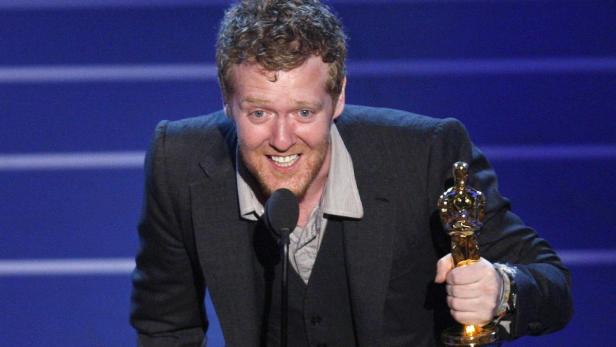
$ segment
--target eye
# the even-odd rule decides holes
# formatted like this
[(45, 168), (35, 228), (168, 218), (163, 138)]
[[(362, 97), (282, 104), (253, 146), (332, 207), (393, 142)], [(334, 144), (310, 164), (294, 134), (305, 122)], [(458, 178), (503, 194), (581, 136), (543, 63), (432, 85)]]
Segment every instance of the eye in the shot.
[(251, 113), (251, 116), (258, 119), (266, 117), (265, 116), (265, 112), (262, 110), (256, 110)]
[(313, 116), (313, 112), (307, 109), (302, 109), (298, 111), (298, 113), (299, 117), (303, 119), (307, 119)]
[(256, 124), (264, 123), (265, 122), (270, 118), (271, 118), (271, 114), (264, 110), (260, 109), (257, 109), (247, 114), (250, 121)]

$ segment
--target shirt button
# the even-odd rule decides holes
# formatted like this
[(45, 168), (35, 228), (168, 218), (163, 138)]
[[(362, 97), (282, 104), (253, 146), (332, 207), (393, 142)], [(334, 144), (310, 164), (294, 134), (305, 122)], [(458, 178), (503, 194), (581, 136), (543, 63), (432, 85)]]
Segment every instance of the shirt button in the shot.
[(311, 324), (314, 326), (316, 326), (320, 324), (322, 320), (322, 318), (320, 316), (316, 315), (311, 318)]

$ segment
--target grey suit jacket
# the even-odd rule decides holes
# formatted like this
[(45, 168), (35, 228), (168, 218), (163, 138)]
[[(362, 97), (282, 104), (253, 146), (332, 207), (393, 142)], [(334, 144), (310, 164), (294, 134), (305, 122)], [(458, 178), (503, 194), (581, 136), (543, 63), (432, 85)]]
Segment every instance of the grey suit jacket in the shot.
[[(509, 210), (509, 203), (497, 191), (496, 176), (485, 158), (471, 143), (463, 126), (454, 119), (440, 120), (399, 111), (348, 105), (336, 124), (351, 155), (365, 214), (362, 220), (344, 220), (344, 242), (355, 330), (360, 346), (436, 346), (438, 331), (449, 322), (443, 287), (433, 283), (436, 261), (449, 251), (448, 239), (440, 224), (436, 209), (438, 196), (452, 184), (451, 169), (455, 160), (470, 162), (471, 184), (486, 194), (488, 219), (479, 237), (482, 256), (491, 261), (516, 264), (520, 270), (515, 280), (519, 289), (519, 303), (508, 338), (557, 330), (564, 326), (572, 314), (568, 272), (548, 244)], [(146, 346), (199, 346), (208, 323), (203, 303), (205, 288), (210, 292), (228, 346), (259, 346), (261, 333), (260, 325), (263, 308), (263, 279), (255, 275), (256, 260), (251, 233), (239, 215), (234, 168), (236, 137), (234, 125), (220, 112), (205, 116), (159, 124), (146, 160), (146, 183), (143, 212), (139, 227), (141, 245), (133, 278), (131, 322), (138, 332), (140, 344)]]

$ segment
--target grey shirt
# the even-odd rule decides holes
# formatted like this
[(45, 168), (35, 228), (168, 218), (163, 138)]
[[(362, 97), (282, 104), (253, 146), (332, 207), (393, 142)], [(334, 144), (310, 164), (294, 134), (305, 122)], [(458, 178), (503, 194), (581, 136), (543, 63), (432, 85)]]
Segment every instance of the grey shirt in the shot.
[[(289, 260), (294, 270), (298, 273), (305, 283), (307, 284), (321, 244), (329, 216), (334, 216), (358, 219), (363, 218), (363, 209), (356, 183), (352, 160), (336, 127), (333, 123), (330, 132), (331, 147), (331, 162), (329, 172), (324, 191), (319, 203), (311, 213), (305, 227), (297, 226), (290, 235), (289, 254)], [(237, 152), (237, 162), (236, 173), (240, 212), (243, 219), (255, 221), (264, 213), (264, 207), (256, 197), (253, 189), (240, 174), (240, 170), (245, 170)]]

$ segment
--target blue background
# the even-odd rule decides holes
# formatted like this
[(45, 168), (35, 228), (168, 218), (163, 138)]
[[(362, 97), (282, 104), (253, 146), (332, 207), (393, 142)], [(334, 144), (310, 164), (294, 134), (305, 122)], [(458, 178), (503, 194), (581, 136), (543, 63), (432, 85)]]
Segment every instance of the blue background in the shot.
[[(613, 328), (616, 276), (616, 228), (613, 216), (616, 169), (616, 6), (613, 1), (412, 1), (337, 0), (329, 2), (342, 19), (350, 38), (347, 102), (402, 109), (434, 116), (452, 116), (463, 120), (476, 144), (485, 150), (499, 174), (501, 192), (513, 200), (513, 209), (563, 253), (573, 275), (575, 318), (563, 331), (540, 338), (524, 337), (509, 346), (578, 346), (605, 345), (616, 337)], [(148, 77), (147, 71), (136, 77), (71, 79), (71, 74), (50, 79), (18, 77), (31, 69), (43, 67), (60, 72), (76, 68), (159, 66), (175, 67), (196, 64), (212, 71), (215, 35), (227, 1), (86, 1), (0, 0), (0, 262), (11, 260), (56, 259), (130, 259), (137, 249), (136, 225), (141, 203), (143, 173), (139, 162), (125, 167), (75, 168), (48, 168), (16, 167), (5, 164), (15, 155), (69, 153), (87, 158), (93, 152), (145, 151), (156, 122), (207, 113), (221, 108), (220, 93), (211, 74), (169, 78)], [(130, 277), (128, 271), (111, 274), (0, 274), (0, 346), (133, 346), (134, 333), (128, 324)], [(224, 345), (217, 320), (211, 315), (210, 346)]]

